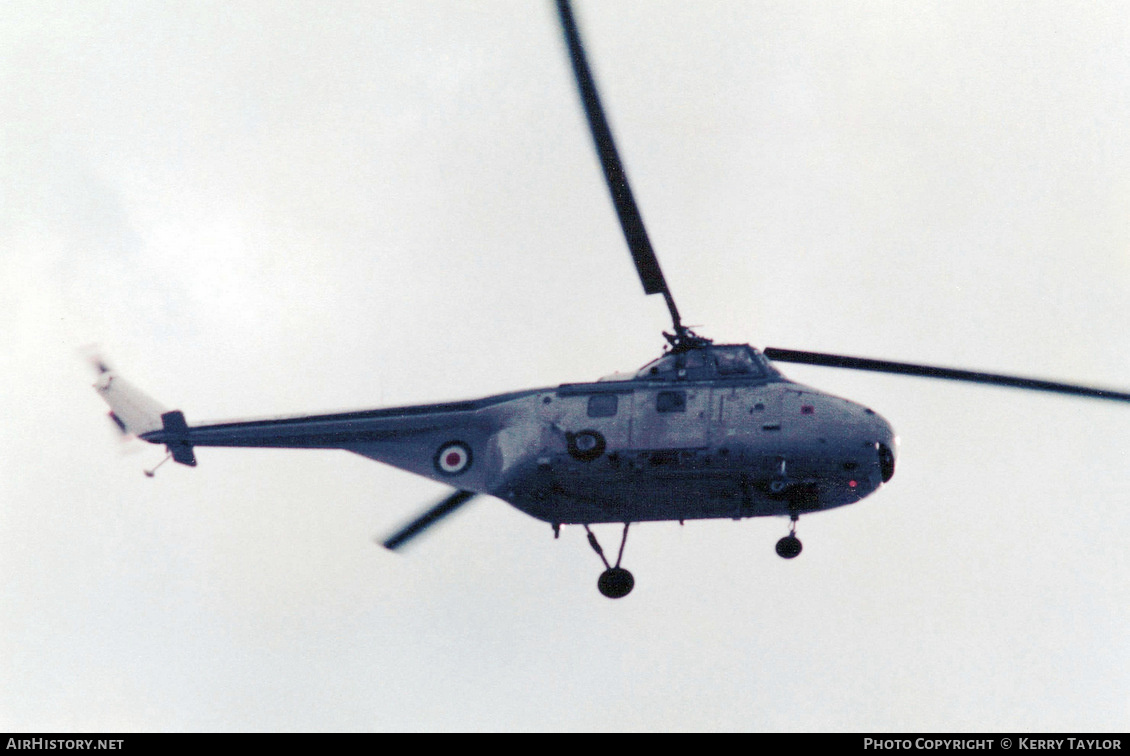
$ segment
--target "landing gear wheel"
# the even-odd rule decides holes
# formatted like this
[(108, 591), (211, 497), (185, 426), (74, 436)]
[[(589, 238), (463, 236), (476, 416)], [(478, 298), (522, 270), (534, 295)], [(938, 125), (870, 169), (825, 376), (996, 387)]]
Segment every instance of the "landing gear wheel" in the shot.
[(630, 523), (625, 523), (618, 556), (615, 565), (610, 564), (595, 536), (588, 525), (584, 525), (590, 545), (600, 557), (607, 569), (598, 577), (598, 588), (601, 594), (608, 598), (617, 599), (626, 596), (634, 588), (634, 578), (628, 570), (620, 567), (622, 557)]
[(793, 559), (801, 553), (803, 547), (801, 541), (795, 535), (791, 535), (781, 538), (776, 545), (776, 551), (779, 556), (786, 559)]
[(634, 587), (634, 578), (628, 570), (618, 567), (612, 567), (603, 572), (598, 579), (598, 588), (601, 594), (608, 598), (617, 599), (628, 595)]

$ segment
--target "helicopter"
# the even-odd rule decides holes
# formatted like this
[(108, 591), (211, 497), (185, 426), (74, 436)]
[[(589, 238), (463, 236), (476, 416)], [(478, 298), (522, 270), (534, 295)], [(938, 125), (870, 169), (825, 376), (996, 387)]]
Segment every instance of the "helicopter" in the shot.
[[(557, 0), (556, 7), (579, 94), (613, 204), (645, 294), (663, 296), (673, 324), (663, 353), (640, 369), (587, 383), (568, 383), (463, 401), (273, 419), (190, 425), (182, 411), (169, 411), (128, 384), (100, 360), (96, 389), (111, 407), (110, 417), (122, 431), (167, 448), (167, 460), (195, 467), (195, 447), (341, 448), (448, 485), (455, 491), (381, 542), (394, 551), (479, 495), (493, 496), (550, 525), (556, 537), (563, 525), (580, 525), (605, 568), (597, 580), (600, 594), (617, 600), (631, 593), (635, 576), (621, 566), (629, 528), (633, 523), (719, 518), (788, 517), (790, 530), (775, 545), (780, 557), (793, 560), (803, 549), (796, 532), (800, 516), (859, 502), (893, 480), (898, 447), (892, 426), (872, 409), (790, 381), (775, 363), (798, 363), (990, 384), (1129, 402), (1128, 393), (1005, 375), (821, 353), (713, 342), (685, 326), (648, 236), (615, 145), (568, 0)], [(615, 561), (607, 556), (589, 526), (606, 523), (624, 525)]]

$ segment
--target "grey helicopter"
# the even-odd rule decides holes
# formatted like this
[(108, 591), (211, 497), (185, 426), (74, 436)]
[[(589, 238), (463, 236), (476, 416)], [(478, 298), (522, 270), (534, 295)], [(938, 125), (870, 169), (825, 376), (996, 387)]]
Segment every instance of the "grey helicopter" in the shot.
[[(1009, 375), (779, 348), (715, 343), (685, 326), (651, 244), (608, 125), (569, 0), (555, 2), (575, 81), (610, 195), (645, 295), (662, 295), (673, 323), (662, 354), (636, 371), (616, 373), (589, 383), (568, 383), (462, 401), (280, 418), (190, 425), (181, 410), (170, 411), (129, 384), (98, 358), (96, 390), (110, 406), (110, 418), (122, 432), (167, 448), (166, 460), (195, 467), (195, 447), (238, 447), (343, 449), (453, 487), (454, 492), (380, 542), (395, 551), (476, 497), (493, 496), (550, 525), (556, 538), (563, 525), (580, 525), (605, 568), (598, 577), (599, 593), (616, 600), (631, 593), (635, 577), (621, 565), (631, 523), (719, 518), (788, 517), (788, 532), (775, 543), (778, 556), (793, 560), (803, 549), (796, 532), (799, 516), (856, 503), (893, 480), (898, 443), (891, 425), (872, 409), (791, 381), (774, 364), (795, 363), (970, 382), (1128, 402), (1130, 393)], [(615, 523), (624, 526), (614, 562), (606, 554), (589, 526)]]

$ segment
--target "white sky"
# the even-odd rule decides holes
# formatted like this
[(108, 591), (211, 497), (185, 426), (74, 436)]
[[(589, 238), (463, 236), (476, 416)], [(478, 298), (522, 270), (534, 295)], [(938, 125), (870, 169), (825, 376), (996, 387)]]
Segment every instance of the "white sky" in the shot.
[[(594, 378), (638, 366), (658, 353), (667, 315), (660, 297), (644, 298), (610, 208), (549, 2), (279, 3), (82, 2), (56, 6), (13, 0), (0, 5), (0, 501), (0, 730), (225, 730), (612, 729), (1125, 731), (1130, 723), (1130, 493), (1127, 482), (1130, 409), (1114, 404), (906, 378), (784, 366), (788, 376), (875, 407), (903, 436), (899, 471), (890, 486), (856, 506), (800, 519), (805, 554), (787, 563), (772, 552), (785, 520), (641, 525), (632, 530), (625, 558), (638, 587), (619, 603), (596, 593), (599, 562), (575, 527), (554, 542), (549, 528), (494, 500), (479, 501), (398, 556), (371, 543), (445, 494), (441, 486), (343, 452), (199, 449), (197, 470), (169, 465), (145, 479), (161, 448), (117, 442), (78, 350), (95, 342), (122, 373), (192, 421), (427, 402)], [(1130, 6), (1120, 2), (688, 3), (581, 2), (581, 26), (643, 216), (686, 321), (718, 339), (1130, 386), (1130, 129)]]

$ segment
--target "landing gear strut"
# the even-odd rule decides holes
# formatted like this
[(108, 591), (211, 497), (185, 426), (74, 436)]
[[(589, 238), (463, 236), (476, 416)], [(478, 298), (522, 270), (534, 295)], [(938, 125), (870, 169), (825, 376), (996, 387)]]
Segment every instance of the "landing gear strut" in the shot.
[(634, 578), (628, 570), (620, 567), (629, 526), (630, 523), (625, 523), (620, 547), (615, 566), (610, 565), (598, 541), (588, 525), (584, 526), (591, 546), (601, 559), (607, 569), (601, 574), (598, 580), (598, 588), (601, 594), (608, 598), (619, 599), (629, 594), (634, 586)]
[(801, 542), (795, 535), (798, 514), (794, 513), (791, 516), (791, 522), (789, 535), (780, 539), (776, 545), (776, 551), (779, 556), (786, 559), (793, 559), (801, 553), (803, 547)]

